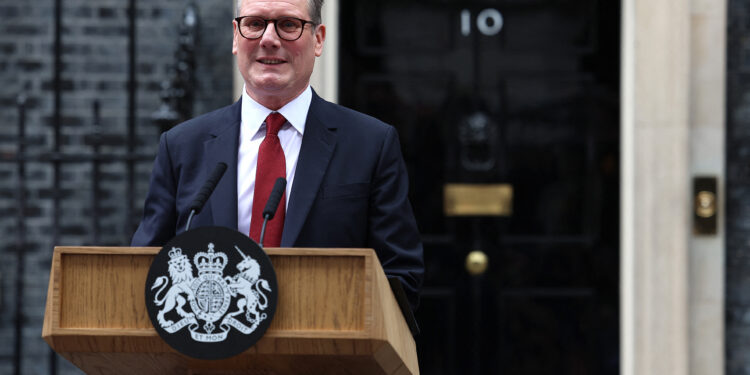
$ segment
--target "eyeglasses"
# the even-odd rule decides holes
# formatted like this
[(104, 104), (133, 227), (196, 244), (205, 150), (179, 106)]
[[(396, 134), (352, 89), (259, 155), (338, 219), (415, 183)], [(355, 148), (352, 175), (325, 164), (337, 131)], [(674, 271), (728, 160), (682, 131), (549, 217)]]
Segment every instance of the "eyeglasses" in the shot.
[(253, 40), (261, 37), (267, 28), (268, 22), (273, 22), (277, 34), (281, 39), (289, 41), (294, 41), (300, 38), (304, 29), (305, 24), (317, 25), (314, 22), (292, 17), (284, 17), (276, 19), (266, 19), (256, 16), (244, 16), (235, 18), (240, 33), (244, 38)]

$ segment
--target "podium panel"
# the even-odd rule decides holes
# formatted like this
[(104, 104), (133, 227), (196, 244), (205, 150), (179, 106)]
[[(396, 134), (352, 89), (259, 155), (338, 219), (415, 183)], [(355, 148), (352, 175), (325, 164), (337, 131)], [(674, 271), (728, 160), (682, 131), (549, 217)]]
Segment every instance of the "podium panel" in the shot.
[(145, 282), (150, 265), (159, 248), (105, 247), (56, 247), (53, 256), (42, 336), (55, 351), (89, 374), (314, 374), (419, 374), (415, 343), (393, 295), (374, 251), (370, 249), (300, 249), (266, 248), (277, 275), (279, 290), (278, 306), (273, 322), (263, 338), (247, 351), (237, 356), (223, 360), (197, 360), (180, 354), (163, 342), (151, 325), (144, 301)]

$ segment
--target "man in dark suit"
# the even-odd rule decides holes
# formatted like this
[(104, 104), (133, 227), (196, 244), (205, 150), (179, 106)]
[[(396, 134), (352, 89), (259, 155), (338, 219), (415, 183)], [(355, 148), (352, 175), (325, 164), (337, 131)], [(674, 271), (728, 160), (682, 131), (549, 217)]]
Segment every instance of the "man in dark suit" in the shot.
[(266, 246), (297, 247), (366, 247), (375, 249), (386, 273), (401, 280), (412, 307), (416, 307), (424, 269), (421, 242), (408, 198), (408, 178), (395, 129), (374, 118), (328, 102), (317, 96), (308, 84), (315, 60), (322, 52), (326, 29), (320, 20), (322, 0), (240, 0), (234, 26), (233, 51), (245, 83), (242, 98), (234, 104), (185, 122), (162, 135), (144, 208), (144, 217), (132, 240), (132, 246), (159, 246), (184, 230), (191, 202), (216, 165), (221, 161), (228, 165), (227, 171), (201, 213), (193, 218), (192, 227), (215, 225), (238, 229), (257, 240), (260, 214), (267, 198), (268, 182), (278, 176), (287, 178), (288, 186), (276, 217), (270, 222), (277, 226), (276, 240), (267, 241)]

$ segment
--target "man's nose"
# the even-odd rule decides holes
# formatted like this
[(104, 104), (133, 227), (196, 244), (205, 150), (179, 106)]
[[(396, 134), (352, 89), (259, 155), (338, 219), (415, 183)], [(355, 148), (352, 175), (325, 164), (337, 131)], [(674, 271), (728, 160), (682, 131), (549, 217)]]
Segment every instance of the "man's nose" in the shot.
[(280, 39), (276, 31), (276, 26), (275, 21), (267, 21), (266, 29), (263, 34), (260, 42), (261, 46), (268, 47), (276, 47), (280, 45)]

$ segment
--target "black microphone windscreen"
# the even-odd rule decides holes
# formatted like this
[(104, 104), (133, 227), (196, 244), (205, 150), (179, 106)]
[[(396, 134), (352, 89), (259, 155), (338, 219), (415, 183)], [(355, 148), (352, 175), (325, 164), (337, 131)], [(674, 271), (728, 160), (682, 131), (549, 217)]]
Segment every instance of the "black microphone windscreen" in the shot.
[(286, 181), (283, 177), (279, 177), (276, 181), (269, 197), (263, 213), (264, 218), (272, 219), (275, 214), (278, 205), (285, 191)]
[(221, 179), (227, 168), (226, 164), (222, 162), (219, 162), (212, 173), (196, 196), (191, 205), (189, 210), (195, 210), (196, 214), (200, 213), (203, 207), (215, 188), (219, 181)]

